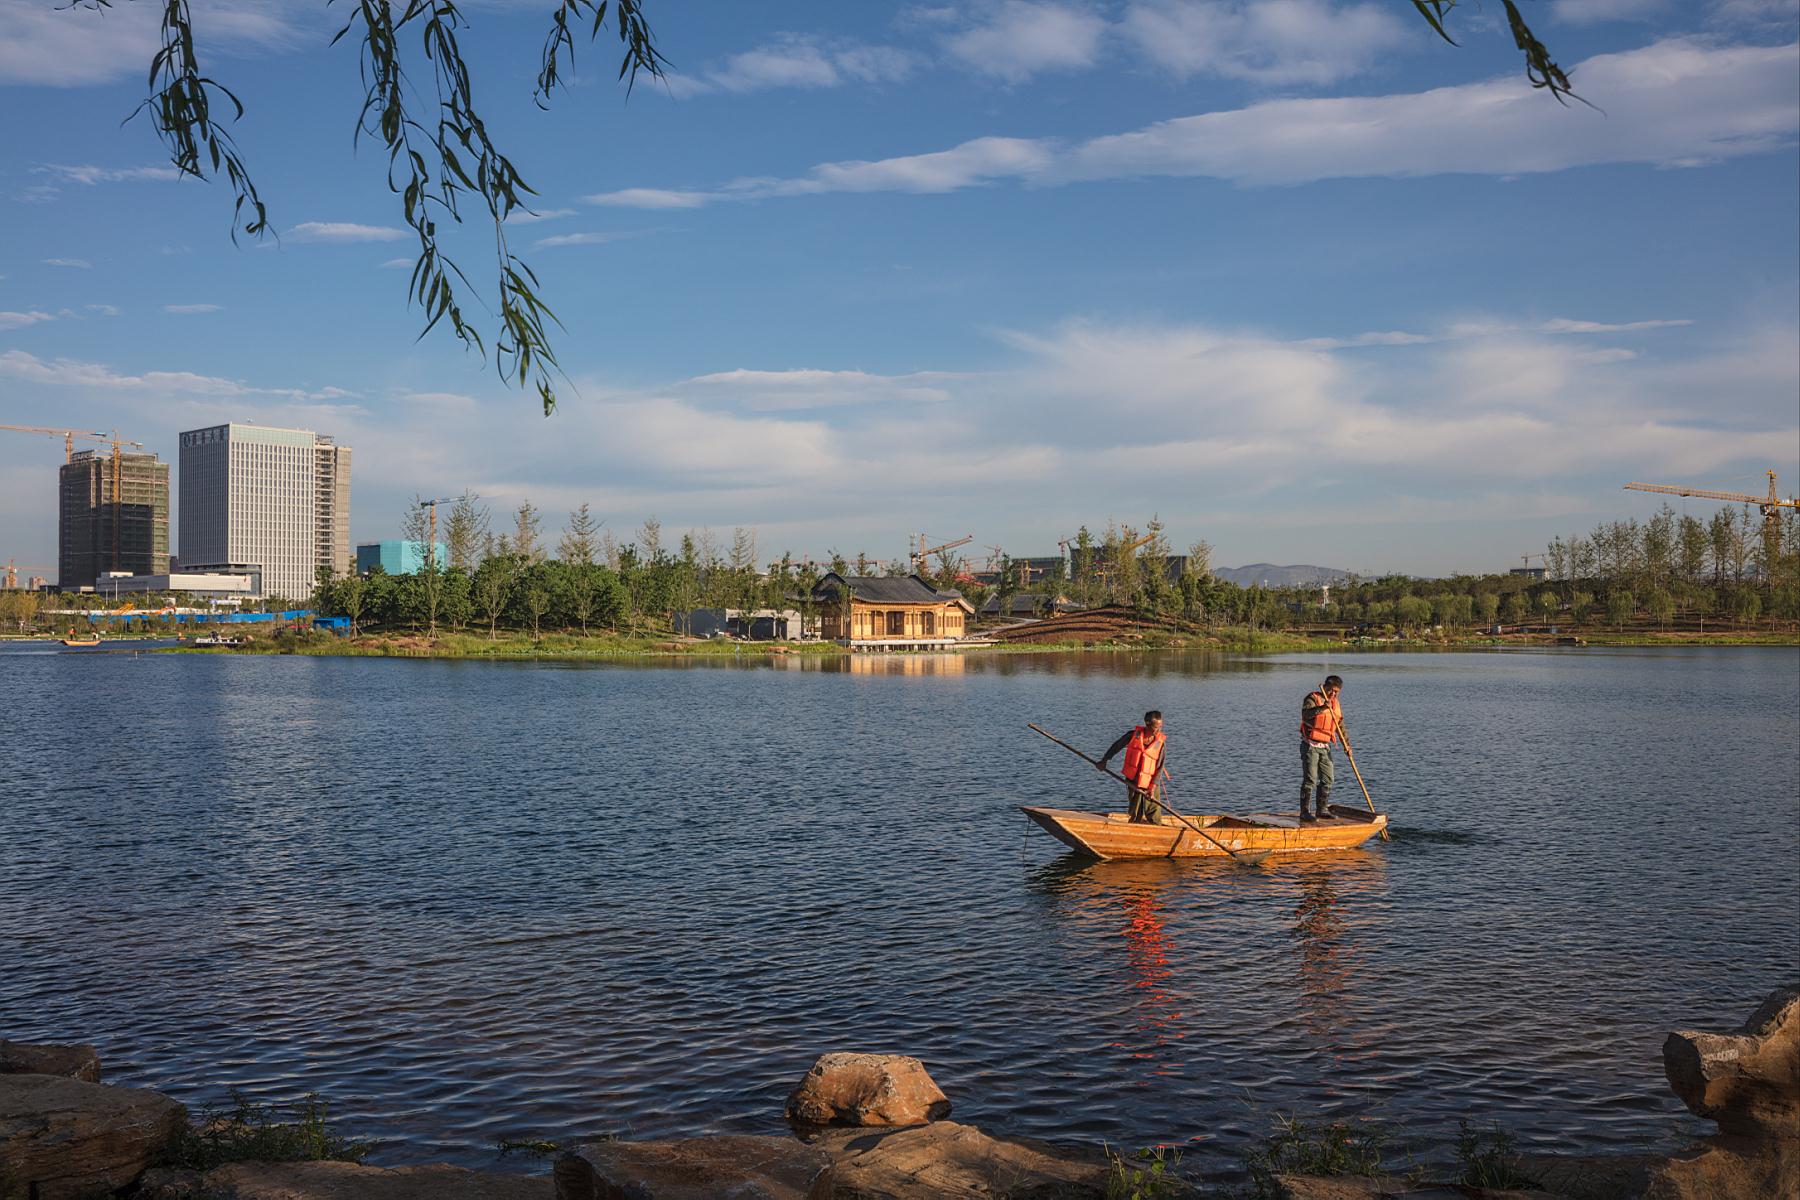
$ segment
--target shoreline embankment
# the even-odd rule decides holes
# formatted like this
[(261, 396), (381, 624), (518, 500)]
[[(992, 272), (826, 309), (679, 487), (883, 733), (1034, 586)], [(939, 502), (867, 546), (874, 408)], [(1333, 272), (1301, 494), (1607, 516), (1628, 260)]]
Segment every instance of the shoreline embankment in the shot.
[[(384, 1168), (361, 1163), (374, 1146), (337, 1133), (314, 1097), (293, 1122), (272, 1121), (252, 1106), (196, 1119), (176, 1100), (155, 1091), (102, 1084), (99, 1054), (89, 1045), (28, 1045), (0, 1040), (0, 1198), (39, 1200), (350, 1200), (356, 1196), (394, 1200), (688, 1200), (727, 1195), (789, 1200), (935, 1200), (940, 1197), (1250, 1197), (1254, 1200), (1345, 1200), (1350, 1197), (1410, 1197), (1416, 1200), (1751, 1200), (1800, 1194), (1800, 983), (1772, 992), (1736, 1031), (1672, 1031), (1661, 1049), (1669, 1086), (1692, 1113), (1717, 1125), (1717, 1132), (1677, 1154), (1539, 1155), (1519, 1153), (1499, 1127), (1464, 1120), (1452, 1154), (1461, 1174), (1416, 1164), (1453, 1161), (1443, 1148), (1399, 1144), (1366, 1121), (1310, 1126), (1287, 1119), (1222, 1182), (1218, 1165), (1159, 1146), (1124, 1155), (1111, 1148), (996, 1135), (949, 1119), (953, 1105), (917, 1059), (893, 1054), (829, 1053), (818, 1058), (783, 1107), (790, 1135), (714, 1135), (651, 1141), (606, 1138), (569, 1144), (525, 1143), (519, 1147), (555, 1159), (548, 1174), (491, 1174), (445, 1164)], [(1405, 1151), (1405, 1171), (1390, 1166), (1394, 1150)]]

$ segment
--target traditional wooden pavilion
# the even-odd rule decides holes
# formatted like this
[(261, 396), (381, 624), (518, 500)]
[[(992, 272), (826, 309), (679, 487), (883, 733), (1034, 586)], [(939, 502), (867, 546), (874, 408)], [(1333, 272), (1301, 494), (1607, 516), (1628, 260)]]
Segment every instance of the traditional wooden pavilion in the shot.
[(957, 590), (939, 590), (917, 575), (899, 577), (841, 576), (833, 572), (822, 577), (811, 596), (819, 606), (822, 637), (856, 648), (890, 649), (942, 647), (962, 640), (974, 609)]

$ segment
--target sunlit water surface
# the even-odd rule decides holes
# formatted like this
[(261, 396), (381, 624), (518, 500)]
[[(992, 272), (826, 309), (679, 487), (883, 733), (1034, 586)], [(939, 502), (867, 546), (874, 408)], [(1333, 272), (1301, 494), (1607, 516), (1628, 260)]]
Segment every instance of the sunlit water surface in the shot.
[[(1674, 1145), (1696, 1130), (1663, 1082), (1659, 1047), (1669, 1028), (1735, 1026), (1769, 989), (1800, 976), (1800, 652), (1746, 649), (1333, 656), (1237, 661), (1195, 655), (942, 658), (609, 668), (88, 652), (0, 648), (0, 1037), (98, 1043), (111, 1082), (160, 1088), (195, 1106), (219, 1105), (232, 1087), (269, 1100), (323, 1093), (346, 1128), (383, 1139), (374, 1161), (537, 1168), (495, 1153), (497, 1137), (778, 1132), (783, 1097), (821, 1051), (866, 1048), (922, 1057), (963, 1118), (993, 1130), (1136, 1145), (1189, 1142), (1212, 1164), (1286, 1115), (1383, 1119), (1419, 1142), (1445, 1141), (1464, 1114), (1505, 1125), (1534, 1147), (1593, 1150)], [(1289, 808), (1297, 791), (1297, 703), (1328, 669), (1345, 675), (1347, 723), (1370, 789), (1396, 823), (1392, 842), (1309, 861), (1080, 863), (1017, 814), (1018, 804), (1117, 807), (1107, 781), (1024, 727), (1032, 720), (1096, 750), (1150, 706), (1168, 713), (1176, 803), (1189, 810)], [(1338, 799), (1361, 803), (1341, 757)]]

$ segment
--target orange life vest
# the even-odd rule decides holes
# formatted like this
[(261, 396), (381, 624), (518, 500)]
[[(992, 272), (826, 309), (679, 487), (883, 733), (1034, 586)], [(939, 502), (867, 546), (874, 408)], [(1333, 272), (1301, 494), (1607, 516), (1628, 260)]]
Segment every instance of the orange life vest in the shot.
[[(1322, 691), (1315, 691), (1309, 694), (1302, 710), (1301, 732), (1307, 740), (1316, 744), (1329, 744), (1334, 740), (1341, 717), (1341, 708), (1337, 700), (1327, 698)], [(1307, 707), (1315, 702), (1317, 706)]]
[(1166, 736), (1159, 732), (1151, 736), (1145, 726), (1139, 725), (1135, 729), (1125, 751), (1122, 774), (1131, 785), (1143, 791), (1150, 791), (1153, 787), (1163, 754)]

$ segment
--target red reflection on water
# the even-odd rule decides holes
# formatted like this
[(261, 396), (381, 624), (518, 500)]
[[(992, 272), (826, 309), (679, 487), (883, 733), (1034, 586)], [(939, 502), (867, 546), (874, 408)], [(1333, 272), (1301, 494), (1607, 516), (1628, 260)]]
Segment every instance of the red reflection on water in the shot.
[[(1132, 987), (1138, 998), (1132, 1009), (1135, 1020), (1150, 1037), (1149, 1044), (1126, 1051), (1133, 1058), (1162, 1060), (1165, 1045), (1184, 1036), (1179, 996), (1170, 986), (1173, 975), (1170, 959), (1174, 947), (1155, 893), (1146, 891), (1126, 897), (1124, 933)], [(1162, 1067), (1152, 1073), (1166, 1073)]]

